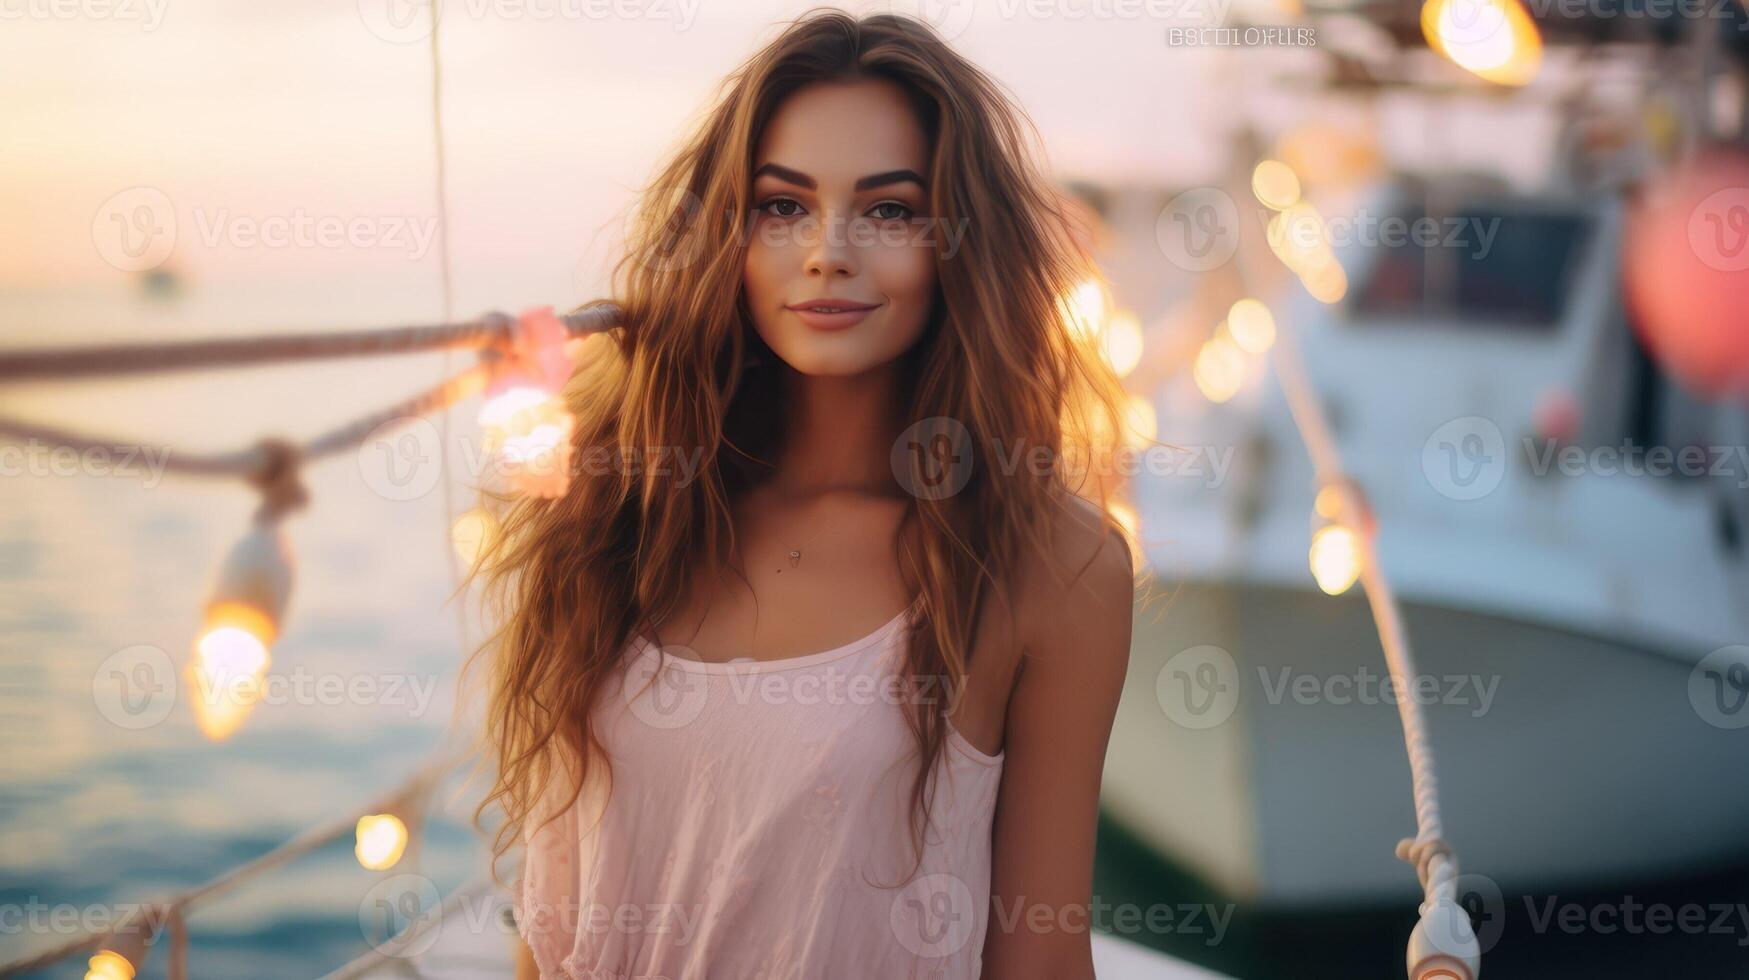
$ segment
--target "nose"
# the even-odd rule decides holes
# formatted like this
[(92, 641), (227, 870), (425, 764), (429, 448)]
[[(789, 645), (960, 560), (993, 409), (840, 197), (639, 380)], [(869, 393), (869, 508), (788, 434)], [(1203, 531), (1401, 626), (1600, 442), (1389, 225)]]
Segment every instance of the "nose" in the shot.
[(808, 275), (830, 278), (834, 272), (848, 277), (856, 275), (856, 259), (854, 250), (849, 246), (843, 220), (836, 212), (830, 212), (816, 234), (816, 240), (808, 248), (804, 269)]

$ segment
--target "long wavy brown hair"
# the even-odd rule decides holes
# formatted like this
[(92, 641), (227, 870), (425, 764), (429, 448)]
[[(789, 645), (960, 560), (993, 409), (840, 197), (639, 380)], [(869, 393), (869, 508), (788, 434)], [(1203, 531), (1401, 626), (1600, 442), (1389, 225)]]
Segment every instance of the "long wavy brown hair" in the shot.
[[(956, 419), (971, 436), (971, 478), (951, 496), (912, 495), (895, 540), (901, 574), (921, 603), (908, 629), (908, 677), (947, 679), (951, 691), (967, 676), (974, 628), (992, 593), (1007, 598), (1027, 548), (1049, 552), (1051, 519), (1070, 494), (1095, 501), (1101, 530), (1126, 530), (1108, 508), (1120, 488), (1087, 467), (1000, 469), (1018, 448), (1045, 447), (1053, 460), (1096, 459), (1121, 437), (1126, 400), (1112, 369), (1075, 315), (1071, 297), (1100, 282), (1075, 204), (1041, 176), (1027, 137), (1037, 133), (994, 83), (918, 19), (815, 9), (805, 14), (730, 75), (701, 124), (639, 197), (612, 283), (623, 316), (616, 327), (585, 342), (565, 397), (577, 420), (573, 459), (638, 460), (686, 446), (704, 450), (693, 478), (648, 465), (615, 466), (605, 475), (576, 475), (560, 500), (523, 499), (481, 490), (500, 527), (467, 577), (484, 576), (488, 620), (500, 624), (471, 657), (490, 665), (481, 764), (496, 762), (492, 788), (473, 815), (476, 828), (494, 804), (505, 813), (493, 839), (494, 864), (524, 833), (555, 779), (573, 800), (593, 767), (608, 765), (590, 723), (592, 706), (630, 639), (661, 623), (686, 589), (688, 572), (734, 554), (730, 501), (768, 474), (786, 414), (772, 352), (756, 334), (741, 293), (754, 147), (785, 96), (812, 82), (871, 76), (894, 81), (908, 93), (931, 145), (929, 191), (932, 220), (965, 229), (956, 251), (937, 241), (937, 302), (923, 334), (902, 360), (907, 419)], [(909, 821), (919, 856), (947, 723), (934, 698), (908, 699), (907, 721), (921, 752)]]

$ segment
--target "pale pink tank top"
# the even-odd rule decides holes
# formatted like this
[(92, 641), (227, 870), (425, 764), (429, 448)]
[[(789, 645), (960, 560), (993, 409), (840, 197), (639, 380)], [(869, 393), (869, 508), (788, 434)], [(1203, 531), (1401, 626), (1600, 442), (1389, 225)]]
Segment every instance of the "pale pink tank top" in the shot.
[[(784, 660), (707, 663), (661, 651), (641, 638), (628, 643), (624, 670), (603, 691), (594, 724), (614, 767), (612, 794), (605, 808), (597, 775), (574, 801), (555, 800), (563, 815), (537, 832), (525, 823), (526, 861), (514, 897), (518, 926), (545, 978), (612, 980), (977, 980), (990, 905), (991, 825), (1004, 756), (981, 753), (951, 726), (938, 766), (929, 828), (916, 874), (908, 810), (917, 754), (897, 682), (912, 606), (872, 633), (828, 651)], [(951, 709), (948, 691), (932, 692), (942, 712)]]

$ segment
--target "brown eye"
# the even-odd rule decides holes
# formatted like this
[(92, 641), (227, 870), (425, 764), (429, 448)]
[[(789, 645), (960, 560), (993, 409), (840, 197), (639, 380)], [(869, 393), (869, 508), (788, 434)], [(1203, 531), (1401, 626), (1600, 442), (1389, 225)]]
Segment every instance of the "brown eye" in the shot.
[(884, 208), (896, 209), (898, 213), (880, 214), (875, 215), (885, 220), (900, 220), (909, 216), (912, 212), (908, 206), (896, 201), (886, 201), (876, 204), (872, 210), (877, 211)]
[[(770, 199), (760, 205), (758, 210), (780, 217), (793, 217), (800, 213), (800, 204), (792, 199), (779, 197)], [(774, 210), (780, 205), (789, 205), (796, 208), (796, 212), (781, 212)]]

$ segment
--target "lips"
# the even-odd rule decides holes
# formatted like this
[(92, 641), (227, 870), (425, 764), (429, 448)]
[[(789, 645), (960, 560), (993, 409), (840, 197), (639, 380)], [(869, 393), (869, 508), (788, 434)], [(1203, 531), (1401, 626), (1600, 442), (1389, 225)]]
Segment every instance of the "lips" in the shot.
[(820, 299), (791, 304), (788, 308), (792, 310), (813, 310), (832, 313), (841, 312), (865, 311), (876, 308), (877, 304), (861, 303), (853, 301), (840, 299)]
[(838, 299), (808, 300), (785, 307), (812, 329), (823, 331), (832, 331), (846, 329), (860, 322), (879, 305)]

